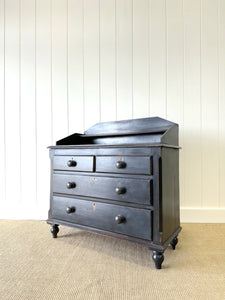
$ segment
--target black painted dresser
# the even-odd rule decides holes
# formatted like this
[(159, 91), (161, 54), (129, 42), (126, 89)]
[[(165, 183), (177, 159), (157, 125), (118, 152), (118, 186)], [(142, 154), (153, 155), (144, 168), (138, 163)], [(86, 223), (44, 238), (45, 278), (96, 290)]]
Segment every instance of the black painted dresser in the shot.
[(47, 223), (52, 224), (51, 231), (55, 239), (59, 231), (58, 225), (64, 225), (76, 227), (100, 234), (126, 240), (144, 245), (154, 252), (152, 256), (156, 268), (160, 270), (164, 257), (163, 253), (169, 244), (174, 250), (178, 241), (177, 236), (181, 229), (179, 214), (179, 160), (178, 125), (159, 117), (100, 123), (93, 126), (82, 134), (76, 133), (56, 142), (56, 146), (50, 146), (51, 170), (50, 208)]

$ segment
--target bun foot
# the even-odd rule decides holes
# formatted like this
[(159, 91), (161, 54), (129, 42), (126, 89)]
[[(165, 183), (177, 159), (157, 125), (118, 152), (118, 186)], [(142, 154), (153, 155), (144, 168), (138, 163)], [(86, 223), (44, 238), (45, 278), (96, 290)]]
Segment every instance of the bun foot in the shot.
[(152, 258), (155, 264), (155, 268), (157, 269), (161, 269), (162, 262), (164, 261), (164, 257), (163, 252), (153, 251), (153, 253)]
[(170, 242), (172, 243), (170, 243), (173, 250), (175, 250), (176, 246), (178, 242), (178, 238), (176, 237)]
[(59, 225), (54, 224), (54, 226), (53, 224), (50, 230), (52, 234), (53, 238), (57, 238), (57, 235), (59, 231), (59, 227), (58, 229)]

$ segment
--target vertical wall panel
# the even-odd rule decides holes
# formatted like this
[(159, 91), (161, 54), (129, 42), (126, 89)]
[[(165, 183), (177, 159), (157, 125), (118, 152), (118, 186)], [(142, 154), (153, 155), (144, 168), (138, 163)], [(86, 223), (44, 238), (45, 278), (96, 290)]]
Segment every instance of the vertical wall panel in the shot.
[(167, 117), (169, 120), (177, 122), (181, 125), (183, 121), (183, 32), (182, 13), (183, 15), (182, 6), (182, 2), (179, 0), (172, 0), (167, 2), (167, 65)]
[(116, 42), (117, 64), (116, 63), (117, 75), (117, 119), (131, 119), (133, 112), (133, 86), (132, 88), (133, 80), (133, 55), (132, 28), (132, 21), (133, 9), (131, 0), (116, 0), (116, 32), (117, 30)]
[(84, 82), (85, 116), (85, 129), (86, 129), (99, 121), (100, 117), (100, 113), (99, 84), (100, 84), (99, 79), (99, 0), (85, 0), (84, 3)]
[(52, 3), (52, 114), (53, 120), (52, 124), (53, 136), (53, 142), (54, 142), (64, 137), (68, 134), (68, 122), (67, 83), (67, 62), (67, 20), (67, 1), (55, 0)]
[(100, 0), (100, 84), (101, 114), (100, 118), (102, 122), (116, 119), (116, 50), (116, 46), (115, 42), (116, 36), (115, 25), (116, 27), (115, 19), (116, 15), (115, 14), (115, 1), (107, 0)]
[(202, 108), (202, 206), (211, 207), (217, 207), (219, 203), (218, 183), (219, 183), (218, 138), (218, 62), (218, 2), (213, 0), (202, 1), (202, 17), (201, 46), (201, 86)]
[(5, 10), (4, 4), (4, 0), (0, 0), (0, 139), (1, 143), (0, 152), (0, 166), (1, 164), (0, 173), (0, 210), (3, 209), (5, 196), (5, 94), (5, 79), (4, 81), (5, 75), (4, 76), (5, 69), (5, 47), (4, 42), (5, 34), (5, 30), (4, 26), (5, 22), (4, 10)]
[[(20, 8), (19, 1), (11, 0), (6, 0), (5, 3), (5, 140), (6, 154), (5, 158), (6, 172), (6, 194), (5, 205), (7, 209), (6, 214), (12, 207), (11, 213), (11, 217), (16, 217), (18, 208), (21, 208), (20, 185), (21, 176), (20, 169), (21, 171), (20, 164)], [(13, 197), (11, 196), (13, 191)]]
[(21, 5), (20, 12), (21, 10), (20, 43), (20, 106), (21, 128), (21, 189), (22, 205), (29, 210), (36, 209), (36, 109), (35, 80), (35, 36), (35, 0), (21, 0)]
[(149, 0), (134, 0), (133, 3), (133, 118), (137, 118), (144, 117), (149, 114), (149, 51)]
[(69, 134), (76, 132), (81, 134), (84, 130), (84, 85), (83, 78), (84, 74), (83, 65), (83, 18), (83, 0), (69, 0), (68, 3), (68, 107), (69, 129)]
[(38, 0), (36, 3), (36, 107), (37, 153), (37, 205), (38, 203), (37, 212), (37, 217), (40, 216), (44, 219), (46, 219), (48, 210), (50, 190), (49, 189), (49, 181), (50, 175), (49, 168), (50, 164), (47, 146), (52, 145), (52, 132), (51, 127), (52, 123), (51, 108), (51, 0)]
[[(183, 41), (183, 12), (182, 1), (178, 0), (167, 1), (166, 11), (167, 21), (167, 118), (179, 124), (179, 139), (180, 145), (182, 148), (184, 139), (183, 137), (184, 133), (183, 128), (183, 82), (183, 78), (184, 74), (183, 69), (184, 54)], [(180, 154), (180, 195), (181, 205), (183, 205), (184, 191), (184, 162), (183, 157), (184, 153), (181, 149)]]
[(166, 119), (166, 99), (167, 95), (166, 80), (166, 24), (166, 9), (165, 0), (150, 0), (149, 5), (149, 31), (150, 47), (149, 51), (150, 59), (150, 113), (151, 116), (158, 116)]
[(200, 64), (201, 60), (200, 53), (200, 25), (201, 7), (200, 0), (185, 0), (184, 3), (184, 76), (184, 134), (183, 149), (181, 150), (184, 154), (183, 158), (184, 160), (184, 174), (185, 182), (184, 191), (183, 206), (192, 207), (198, 207), (201, 200), (201, 170), (202, 166), (201, 161), (201, 106), (200, 75)]
[(225, 207), (225, 150), (225, 117), (224, 119), (225, 113), (225, 57), (225, 0), (219, 0), (218, 11), (218, 47), (219, 76), (219, 133), (219, 203), (220, 207)]

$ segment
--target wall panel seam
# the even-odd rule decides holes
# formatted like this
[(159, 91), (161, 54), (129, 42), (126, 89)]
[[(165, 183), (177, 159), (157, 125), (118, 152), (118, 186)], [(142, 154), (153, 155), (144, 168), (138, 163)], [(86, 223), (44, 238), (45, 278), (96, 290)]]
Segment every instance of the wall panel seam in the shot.
[(200, 143), (201, 161), (201, 182), (200, 181), (201, 189), (201, 196), (200, 203), (202, 208), (203, 204), (203, 196), (202, 198), (203, 190), (202, 184), (203, 180), (203, 159), (202, 155), (203, 149), (203, 145), (202, 136), (203, 132), (202, 115), (202, 0), (200, 0)]
[(21, 122), (21, 0), (19, 0), (19, 113), (19, 142), (20, 140), (19, 149), (19, 155), (20, 163), (19, 161), (20, 171), (19, 169), (20, 175), (19, 183), (20, 187), (20, 206), (22, 203), (22, 147), (21, 140), (22, 136), (21, 127), (22, 129)]
[(35, 93), (35, 190), (35, 202), (36, 208), (38, 207), (37, 190), (37, 154), (38, 156), (37, 149), (37, 0), (35, 0), (35, 72), (34, 76), (35, 86), (34, 85)]
[[(221, 148), (220, 135), (220, 64), (219, 66), (220, 58), (220, 38), (219, 40), (220, 34), (220, 25), (219, 27), (220, 21), (220, 13), (219, 15), (220, 7), (220, 2), (221, 1), (217, 0), (217, 59), (218, 83), (217, 81), (218, 89), (218, 122), (218, 158), (219, 162), (218, 167), (218, 189), (219, 205), (220, 208), (221, 204), (221, 184), (220, 180), (221, 174), (221, 162), (220, 164), (221, 159), (220, 146)], [(225, 49), (224, 50), (225, 52)]]

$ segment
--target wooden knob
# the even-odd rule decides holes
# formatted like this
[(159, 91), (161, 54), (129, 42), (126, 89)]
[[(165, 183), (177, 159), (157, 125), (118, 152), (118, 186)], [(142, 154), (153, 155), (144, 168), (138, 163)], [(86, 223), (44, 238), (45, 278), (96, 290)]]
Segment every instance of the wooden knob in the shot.
[(76, 161), (72, 160), (70, 160), (67, 162), (67, 166), (70, 167), (75, 167), (77, 165)]
[(118, 224), (124, 223), (126, 220), (127, 219), (123, 216), (119, 215), (115, 217), (115, 222)]
[(126, 191), (127, 190), (123, 187), (116, 187), (115, 192), (118, 194), (124, 194)]
[(116, 168), (121, 169), (126, 167), (126, 163), (123, 161), (117, 161), (116, 164)]
[(76, 187), (76, 186), (75, 182), (69, 182), (68, 181), (67, 186), (68, 189), (72, 189)]
[(75, 207), (67, 207), (66, 210), (67, 214), (70, 214), (75, 212)]

